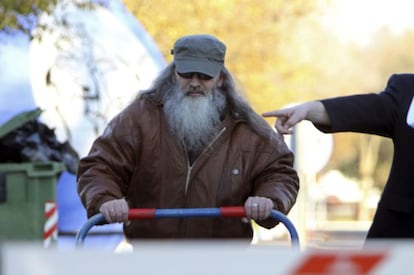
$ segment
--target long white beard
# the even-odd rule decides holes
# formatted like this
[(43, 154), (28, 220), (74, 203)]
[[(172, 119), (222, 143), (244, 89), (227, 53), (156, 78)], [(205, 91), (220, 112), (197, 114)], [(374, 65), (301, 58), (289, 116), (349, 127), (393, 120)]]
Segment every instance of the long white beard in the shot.
[(206, 145), (214, 133), (215, 126), (220, 122), (220, 114), (225, 107), (226, 103), (226, 100), (223, 94), (218, 90), (208, 93), (204, 96), (193, 97), (184, 95), (186, 94), (177, 87), (170, 98), (165, 101), (164, 110), (168, 121), (174, 133), (184, 145), (188, 152), (195, 152), (199, 153)]

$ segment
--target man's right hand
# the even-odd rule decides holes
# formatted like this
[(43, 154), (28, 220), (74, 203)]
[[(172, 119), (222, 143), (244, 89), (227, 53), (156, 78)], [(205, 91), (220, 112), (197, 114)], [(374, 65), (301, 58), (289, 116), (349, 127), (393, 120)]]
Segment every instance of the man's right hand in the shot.
[(121, 199), (117, 199), (109, 201), (106, 202), (102, 204), (99, 210), (104, 216), (106, 221), (109, 223), (123, 222), (127, 222), (128, 220), (128, 214), (129, 208), (127, 203), (125, 199), (123, 198)]
[(262, 114), (265, 117), (277, 117), (275, 124), (276, 130), (281, 134), (292, 134), (293, 130), (292, 129), (296, 124), (303, 120), (308, 120), (314, 123), (329, 124), (330, 120), (324, 107), (322, 103), (318, 101), (309, 101), (295, 106), (277, 110), (266, 112)]

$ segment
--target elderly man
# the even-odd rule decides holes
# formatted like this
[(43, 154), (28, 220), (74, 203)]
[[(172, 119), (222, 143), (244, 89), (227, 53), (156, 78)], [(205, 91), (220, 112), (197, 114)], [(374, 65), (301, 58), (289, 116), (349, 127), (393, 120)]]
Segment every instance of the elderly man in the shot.
[(224, 65), (226, 46), (214, 36), (201, 34), (185, 36), (177, 40), (172, 51), (174, 59), (160, 74), (150, 89), (141, 92), (133, 102), (111, 121), (103, 133), (93, 144), (89, 154), (80, 161), (78, 172), (78, 192), (89, 216), (101, 212), (108, 222), (124, 222), (124, 232), (127, 239), (146, 238), (234, 238), (251, 240), (253, 234), (252, 225), (245, 219), (208, 217), (198, 218), (128, 221), (128, 208), (203, 208), (244, 205), (247, 218), (256, 220), (258, 224), (267, 228), (273, 228), (278, 222), (269, 217), (273, 208), (287, 214), (296, 201), (299, 185), (297, 173), (293, 168), (293, 156), (281, 137), (244, 101), (237, 91), (231, 75)]

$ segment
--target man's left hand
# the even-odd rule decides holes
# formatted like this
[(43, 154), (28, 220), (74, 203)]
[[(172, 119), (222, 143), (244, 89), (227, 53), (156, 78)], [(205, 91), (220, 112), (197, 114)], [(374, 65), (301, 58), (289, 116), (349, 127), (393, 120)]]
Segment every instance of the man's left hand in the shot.
[(268, 198), (256, 196), (250, 196), (246, 201), (244, 205), (245, 210), (247, 218), (255, 220), (263, 220), (269, 217), (273, 208), (273, 201)]

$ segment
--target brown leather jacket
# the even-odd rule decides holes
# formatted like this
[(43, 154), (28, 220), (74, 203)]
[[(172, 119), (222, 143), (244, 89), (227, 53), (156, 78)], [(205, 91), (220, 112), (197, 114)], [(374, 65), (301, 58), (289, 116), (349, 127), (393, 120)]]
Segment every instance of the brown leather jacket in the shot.
[[(250, 196), (262, 196), (272, 199), (276, 209), (287, 214), (296, 201), (299, 187), (299, 180), (296, 172), (293, 168), (293, 155), (284, 142), (276, 133), (273, 141), (265, 140), (254, 133), (243, 119), (239, 119), (237, 114), (228, 114), (220, 126), (214, 139), (190, 167), (187, 154), (177, 140), (171, 133), (163, 112), (162, 105), (155, 105), (146, 99), (140, 99), (128, 107), (112, 120), (104, 132), (94, 143), (88, 156), (80, 160), (78, 171), (78, 192), (89, 217), (99, 212), (99, 207), (106, 201), (125, 197), (130, 208), (206, 208), (226, 206), (243, 206), (246, 199)], [(253, 234), (251, 224), (244, 222), (241, 218), (196, 217), (192, 218), (168, 218), (133, 221), (128, 225), (123, 225), (126, 238), (251, 238)], [(272, 218), (258, 223), (268, 229), (278, 224)]]

